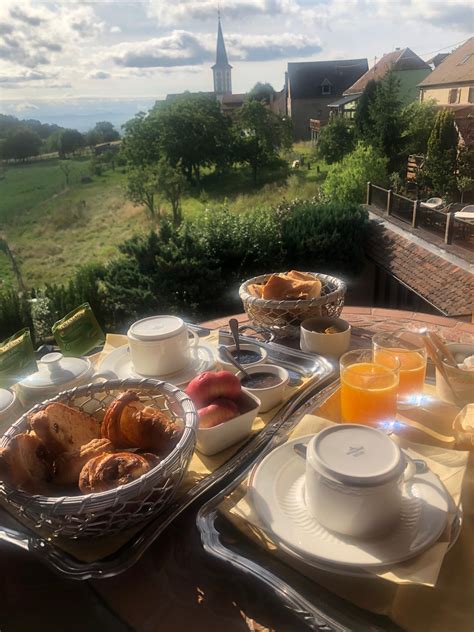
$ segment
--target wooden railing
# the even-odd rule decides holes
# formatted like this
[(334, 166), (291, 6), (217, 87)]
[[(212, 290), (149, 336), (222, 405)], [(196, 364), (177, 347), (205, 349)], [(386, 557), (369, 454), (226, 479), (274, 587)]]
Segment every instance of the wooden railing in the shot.
[(466, 221), (456, 218), (454, 213), (422, 207), (419, 200), (414, 200), (368, 182), (367, 187), (367, 205), (376, 207), (384, 212), (388, 218), (393, 217), (409, 225), (414, 228), (418, 228), (436, 235), (447, 244), (455, 244), (472, 251), (474, 250), (474, 225)]

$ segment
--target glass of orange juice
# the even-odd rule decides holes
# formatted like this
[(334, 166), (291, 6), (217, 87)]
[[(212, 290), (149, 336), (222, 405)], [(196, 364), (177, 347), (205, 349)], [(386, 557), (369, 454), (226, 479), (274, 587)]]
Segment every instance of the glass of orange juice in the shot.
[(340, 358), (341, 394), (341, 413), (343, 421), (351, 423), (358, 423), (383, 427), (387, 427), (395, 421), (397, 409), (397, 394), (399, 383), (399, 371), (400, 363), (394, 355), (390, 355), (386, 363), (382, 364), (374, 361), (372, 350), (354, 350), (346, 353)]
[(400, 361), (400, 376), (398, 394), (398, 403), (403, 406), (411, 406), (419, 404), (422, 396), (425, 378), (427, 358), (427, 354), (423, 339), (420, 334), (406, 330), (399, 330), (393, 333), (382, 333), (374, 335), (372, 340), (374, 360), (379, 364), (387, 365), (394, 356)]

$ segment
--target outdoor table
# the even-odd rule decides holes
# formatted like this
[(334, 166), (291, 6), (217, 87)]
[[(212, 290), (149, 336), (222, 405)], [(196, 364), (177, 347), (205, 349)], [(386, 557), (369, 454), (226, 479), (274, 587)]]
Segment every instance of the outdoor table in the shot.
[[(258, 585), (208, 559), (203, 552), (195, 525), (197, 506), (193, 506), (182, 514), (157, 540), (133, 568), (113, 578), (83, 582), (68, 580), (56, 575), (28, 553), (0, 541), (0, 631), (7, 632), (36, 629), (80, 631), (95, 630), (120, 632), (129, 630), (179, 632), (209, 632), (213, 631), (238, 632), (254, 631), (295, 632), (303, 629), (304, 625), (293, 617)], [(426, 314), (394, 310), (349, 306), (344, 308), (342, 316), (352, 324), (352, 347), (369, 347), (372, 334), (382, 331), (391, 331), (410, 325), (433, 328), (449, 342), (474, 342), (474, 324)], [(201, 324), (212, 329), (227, 327), (229, 317)], [(242, 324), (247, 320), (245, 314), (236, 316)]]

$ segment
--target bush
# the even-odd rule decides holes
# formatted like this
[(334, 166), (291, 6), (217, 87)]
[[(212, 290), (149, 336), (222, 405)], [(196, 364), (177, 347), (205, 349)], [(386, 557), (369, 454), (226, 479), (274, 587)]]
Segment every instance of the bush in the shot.
[(338, 162), (347, 154), (353, 150), (354, 146), (354, 129), (348, 121), (341, 117), (333, 117), (328, 125), (323, 127), (319, 136), (317, 148), (318, 155), (324, 159), (329, 164)]
[(335, 203), (319, 204), (313, 201), (295, 201), (279, 208), (281, 218), (282, 242), (286, 267), (294, 267), (310, 270), (336, 272), (357, 272), (362, 268), (364, 257), (364, 247), (368, 222), (368, 213), (356, 203), (341, 204)]
[(23, 328), (28, 327), (32, 328), (31, 310), (30, 305), (26, 298), (19, 295), (14, 290), (0, 291), (0, 342), (4, 340)]
[(330, 167), (325, 181), (323, 185), (323, 191), (328, 198), (336, 202), (344, 202), (361, 203), (365, 200), (367, 181), (383, 186), (387, 181), (387, 159), (383, 157), (371, 146), (367, 146), (359, 142), (353, 152), (349, 154), (340, 162)]

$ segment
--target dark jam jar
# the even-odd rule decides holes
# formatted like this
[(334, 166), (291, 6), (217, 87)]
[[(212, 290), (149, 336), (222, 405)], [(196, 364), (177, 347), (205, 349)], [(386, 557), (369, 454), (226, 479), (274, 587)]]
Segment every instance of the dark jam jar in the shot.
[(255, 363), (261, 360), (262, 356), (261, 354), (255, 351), (241, 349), (239, 353), (237, 353), (237, 350), (232, 350), (231, 353), (234, 358), (242, 365)]
[(252, 389), (260, 389), (267, 388), (278, 385), (282, 381), (280, 377), (273, 373), (263, 371), (250, 374), (249, 377), (244, 376), (241, 380), (242, 387)]

